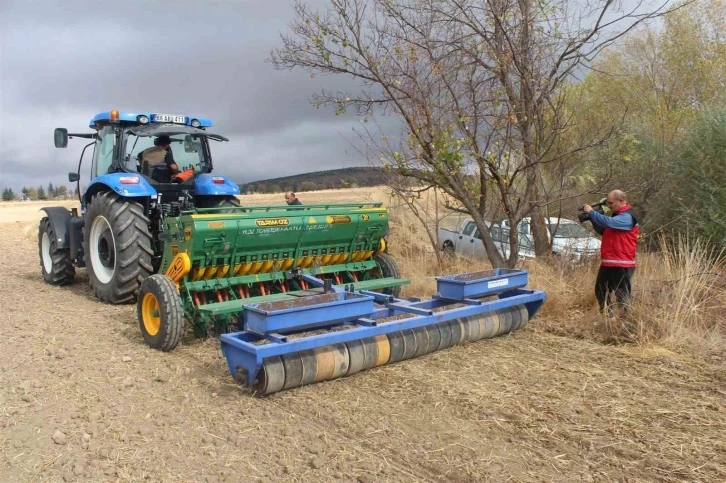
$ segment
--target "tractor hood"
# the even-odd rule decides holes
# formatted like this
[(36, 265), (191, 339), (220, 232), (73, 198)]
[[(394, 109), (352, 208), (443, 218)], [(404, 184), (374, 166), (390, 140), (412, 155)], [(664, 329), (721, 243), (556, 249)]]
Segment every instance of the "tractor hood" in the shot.
[(178, 124), (149, 124), (148, 125), (134, 126), (127, 131), (138, 136), (142, 136), (146, 137), (151, 136), (185, 134), (203, 136), (220, 141), (230, 141), (226, 137), (197, 128)]

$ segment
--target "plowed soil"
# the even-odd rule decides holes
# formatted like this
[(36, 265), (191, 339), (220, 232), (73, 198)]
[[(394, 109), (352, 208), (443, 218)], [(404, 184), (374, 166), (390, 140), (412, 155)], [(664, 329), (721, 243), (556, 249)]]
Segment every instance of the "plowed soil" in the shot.
[(601, 345), (590, 340), (560, 337), (538, 331), (537, 318), (524, 331), (449, 349), (341, 379), (279, 393), (266, 398), (253, 397), (232, 380), (216, 340), (200, 341), (189, 335), (175, 351), (165, 354), (148, 348), (139, 333), (135, 305), (109, 306), (95, 300), (82, 269), (71, 287), (56, 288), (43, 283), (37, 249), (38, 204), (0, 205), (0, 252), (3, 256), (0, 370), (0, 481), (315, 481), (726, 481), (726, 373), (723, 362), (705, 366), (663, 351)]

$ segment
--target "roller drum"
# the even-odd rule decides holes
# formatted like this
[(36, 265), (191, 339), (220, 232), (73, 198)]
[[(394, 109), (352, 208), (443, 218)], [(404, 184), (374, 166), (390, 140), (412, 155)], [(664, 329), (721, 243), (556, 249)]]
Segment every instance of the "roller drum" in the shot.
[(468, 340), (470, 331), (469, 324), (470, 326), (469, 318), (463, 317), (456, 320), (459, 326), (459, 338), (456, 344), (462, 344)]
[(476, 315), (467, 318), (468, 324), (468, 335), (467, 340), (471, 342), (478, 341), (481, 337), (480, 335), (481, 331), (481, 327), (480, 320), (484, 317), (481, 315)]
[(500, 320), (498, 314), (495, 312), (487, 312), (485, 318), (485, 333), (484, 338), (490, 339), (495, 337), (499, 334)]
[(316, 354), (314, 350), (305, 350), (298, 353), (300, 357), (303, 368), (302, 386), (308, 385), (314, 383), (317, 373), (317, 359)]
[(521, 316), (520, 305), (516, 305), (518, 306), (510, 307), (508, 310), (512, 320), (512, 325), (509, 332), (515, 332), (520, 328), (522, 321)]
[(348, 372), (350, 360), (347, 346), (343, 343), (338, 343), (331, 346), (334, 358), (334, 370), (331, 379), (335, 379), (344, 376)]
[(527, 309), (526, 305), (523, 304), (518, 306), (519, 307), (520, 317), (521, 321), (519, 326), (518, 329), (523, 329), (528, 325), (529, 319), (529, 312)]
[(378, 335), (374, 337), (374, 339), (377, 345), (377, 357), (373, 367), (377, 367), (388, 363), (390, 358), (391, 349), (388, 337), (385, 335)]
[(509, 332), (511, 333), (516, 331), (520, 323), (520, 317), (518, 309), (516, 307), (512, 307), (507, 310), (507, 311), (511, 319), (511, 324)]
[(303, 366), (300, 354), (301, 353), (295, 352), (293, 353), (285, 354), (281, 356), (284, 368), (285, 381), (283, 389), (285, 390), (301, 386), (303, 378)]
[(388, 334), (388, 338), (390, 346), (390, 356), (388, 362), (389, 364), (401, 361), (403, 357), (405, 349), (405, 343), (403, 333), (400, 331), (396, 331)]
[(401, 360), (407, 360), (413, 358), (417, 350), (417, 341), (415, 333), (412, 329), (408, 329), (401, 331), (403, 336), (404, 344), (404, 349), (403, 354)]
[(314, 382), (319, 382), (331, 379), (335, 371), (335, 365), (336, 361), (331, 345), (314, 349), (317, 363), (317, 373)]
[(425, 353), (430, 353), (434, 352), (438, 350), (441, 342), (441, 334), (439, 328), (439, 324), (433, 324), (425, 327), (427, 332), (428, 340), (428, 345)]
[(429, 348), (429, 333), (426, 326), (414, 328), (413, 330), (415, 335), (417, 347), (414, 356), (416, 358), (426, 354)]
[(253, 388), (259, 395), (268, 395), (279, 391), (283, 389), (285, 382), (285, 375), (283, 362), (280, 356), (274, 356), (264, 360), (263, 365), (259, 372)]
[(512, 319), (511, 315), (508, 310), (504, 309), (500, 309), (502, 310), (497, 311), (500, 321), (500, 326), (498, 335), (502, 335), (507, 333), (510, 331), (512, 323)]
[(451, 346), (451, 337), (452, 333), (450, 325), (448, 322), (441, 322), (436, 324), (438, 327), (440, 335), (440, 342), (436, 350), (442, 350)]
[(365, 360), (364, 364), (363, 369), (369, 369), (375, 366), (377, 361), (379, 347), (375, 339), (376, 338), (367, 338), (363, 340), (363, 347), (365, 355)]
[(366, 339), (350, 341), (345, 343), (348, 351), (350, 361), (347, 373), (345, 374), (349, 375), (357, 373), (364, 369), (366, 360), (366, 351), (364, 345)]
[(448, 323), (450, 327), (451, 333), (451, 337), (450, 342), (448, 347), (452, 347), (458, 343), (461, 336), (461, 327), (458, 320), (450, 320)]

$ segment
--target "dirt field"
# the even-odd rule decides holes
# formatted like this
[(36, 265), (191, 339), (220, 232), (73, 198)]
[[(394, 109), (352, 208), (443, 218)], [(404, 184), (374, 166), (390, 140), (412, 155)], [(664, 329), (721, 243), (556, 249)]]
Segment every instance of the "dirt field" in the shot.
[[(37, 220), (41, 217), (36, 202), (0, 205), (0, 248), (6, 268), (0, 284), (3, 301), (0, 328), (6, 341), (0, 354), (0, 481), (362, 481), (726, 481), (726, 372), (723, 359), (715, 359), (714, 365), (698, 364), (663, 351), (601, 345), (588, 340), (557, 336), (539, 331), (537, 319), (525, 330), (501, 338), (457, 347), (338, 380), (283, 392), (264, 399), (252, 397), (232, 381), (216, 342), (190, 339), (167, 355), (147, 348), (140, 335), (133, 305), (116, 307), (101, 304), (92, 297), (84, 271), (79, 270), (73, 287), (55, 288), (43, 283), (37, 254)], [(279, 202), (275, 198), (253, 197), (249, 203)]]

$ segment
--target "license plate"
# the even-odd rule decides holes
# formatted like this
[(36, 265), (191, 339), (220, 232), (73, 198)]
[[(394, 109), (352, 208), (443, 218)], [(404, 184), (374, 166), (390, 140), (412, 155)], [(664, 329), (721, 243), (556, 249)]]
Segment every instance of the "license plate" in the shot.
[(155, 122), (162, 122), (179, 123), (184, 124), (186, 119), (185, 120), (185, 116), (172, 115), (162, 114), (157, 114), (152, 117)]

